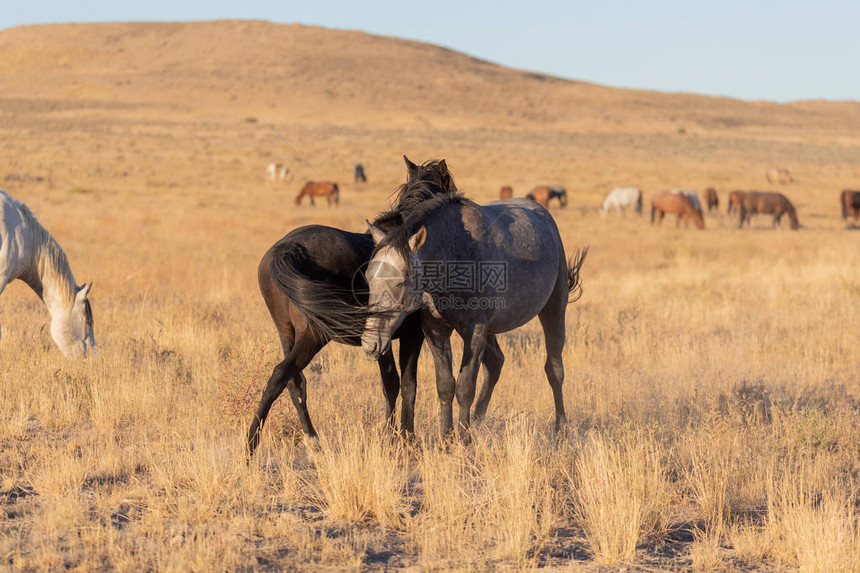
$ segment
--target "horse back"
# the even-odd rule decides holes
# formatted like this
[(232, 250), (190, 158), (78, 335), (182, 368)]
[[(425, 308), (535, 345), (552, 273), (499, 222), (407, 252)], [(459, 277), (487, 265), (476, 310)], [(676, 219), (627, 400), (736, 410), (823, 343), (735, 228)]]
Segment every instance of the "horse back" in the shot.
[(258, 267), (258, 283), (262, 295), (283, 342), (285, 338), (291, 339), (294, 332), (315, 330), (316, 335), (326, 334), (328, 338), (356, 346), (360, 342), (354, 332), (356, 325), (350, 324), (362, 304), (366, 303), (366, 285), (362, 268), (370, 258), (373, 248), (373, 241), (369, 234), (358, 234), (320, 225), (307, 225), (294, 230), (273, 245), (263, 256)]
[(25, 272), (25, 261), (30, 259), (32, 247), (27, 239), (27, 222), (23, 214), (21, 204), (4, 190), (0, 189), (0, 291), (6, 283), (18, 277)]
[[(477, 315), (485, 316), (491, 332), (504, 332), (522, 325), (541, 311), (554, 293), (567, 300), (567, 263), (561, 238), (555, 221), (547, 210), (534, 202), (523, 197), (509, 200), (498, 201), (482, 206), (469, 202), (459, 205), (459, 216), (447, 218), (435, 229), (429, 229), (428, 233), (436, 231), (442, 236), (443, 252), (427, 252), (427, 260), (441, 260), (472, 262), (475, 281), (469, 293), (444, 291), (440, 294), (501, 301), (499, 305), (477, 310), (453, 311), (445, 317), (454, 327), (461, 321), (468, 322)], [(481, 269), (488, 270), (488, 266), (496, 265), (503, 278), (501, 282), (485, 283)]]

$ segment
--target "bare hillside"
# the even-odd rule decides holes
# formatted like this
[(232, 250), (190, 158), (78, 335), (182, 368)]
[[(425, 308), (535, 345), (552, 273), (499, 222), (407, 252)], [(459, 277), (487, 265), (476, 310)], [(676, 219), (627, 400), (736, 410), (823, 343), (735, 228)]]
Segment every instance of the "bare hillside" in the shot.
[(435, 123), (478, 125), (508, 129), (532, 125), (567, 126), (605, 112), (609, 120), (601, 129), (676, 129), (680, 122), (712, 130), (765, 129), (782, 133), (800, 129), (822, 131), (860, 127), (860, 104), (809, 103), (785, 105), (743, 102), (722, 98), (616, 89), (505, 68), (436, 46), (355, 32), (251, 21), (220, 21), (195, 23), (137, 23), (29, 26), (0, 31), (0, 73), (4, 78), (5, 97), (77, 100), (79, 105), (96, 102), (155, 103), (173, 106), (186, 113), (242, 103), (275, 112), (327, 112), (342, 122), (359, 123), (364, 116), (414, 126), (430, 119)]

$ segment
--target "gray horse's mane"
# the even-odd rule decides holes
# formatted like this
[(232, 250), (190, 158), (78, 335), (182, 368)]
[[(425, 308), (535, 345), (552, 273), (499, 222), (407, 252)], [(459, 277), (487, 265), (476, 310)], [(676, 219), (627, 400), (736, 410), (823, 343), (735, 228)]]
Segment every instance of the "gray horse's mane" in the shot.
[(385, 238), (376, 245), (374, 256), (382, 249), (390, 247), (394, 249), (405, 258), (409, 258), (411, 254), (408, 244), (409, 239), (432, 215), (446, 206), (453, 204), (462, 204), (471, 203), (460, 191), (455, 190), (452, 192), (436, 195), (416, 205), (408, 215), (404, 218), (402, 223), (386, 234)]
[(66, 255), (61, 247), (48, 230), (44, 228), (29, 208), (24, 204), (13, 199), (17, 205), (27, 225), (30, 240), (35, 249), (34, 261), (37, 266), (36, 270), (43, 284), (55, 286), (65, 295), (62, 300), (71, 307), (78, 289)]

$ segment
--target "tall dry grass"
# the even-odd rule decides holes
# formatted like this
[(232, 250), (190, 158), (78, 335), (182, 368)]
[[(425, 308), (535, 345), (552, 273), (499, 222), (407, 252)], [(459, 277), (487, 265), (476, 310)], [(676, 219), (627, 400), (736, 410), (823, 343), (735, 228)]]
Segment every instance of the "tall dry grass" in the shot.
[(670, 510), (668, 502), (671, 498), (664, 456), (653, 439), (629, 432), (623, 439), (592, 434), (582, 446), (575, 463), (575, 474), (570, 474), (570, 487), (573, 492), (575, 509), (592, 554), (598, 562), (609, 565), (635, 561), (637, 546), (660, 537), (664, 532)]

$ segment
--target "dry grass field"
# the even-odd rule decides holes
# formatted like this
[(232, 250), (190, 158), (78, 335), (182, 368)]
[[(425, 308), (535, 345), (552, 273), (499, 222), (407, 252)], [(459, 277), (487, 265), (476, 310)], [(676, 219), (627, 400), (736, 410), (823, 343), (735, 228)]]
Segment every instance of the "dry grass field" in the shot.
[[(860, 571), (860, 232), (845, 227), (838, 208), (839, 190), (860, 187), (860, 103), (816, 102), (777, 104), (614, 89), (502, 68), (436, 47), (356, 33), (253, 22), (62, 25), (0, 30), (0, 184), (31, 207), (64, 248), (79, 282), (91, 281), (98, 354), (86, 361), (66, 362), (49, 338), (47, 311), (23, 282), (10, 285), (0, 300), (0, 570), (180, 571), (409, 569), (420, 570), (550, 569)], [(462, 191), (479, 202), (491, 200), (506, 183), (522, 196), (531, 182), (565, 184), (571, 205), (552, 208), (568, 250), (589, 244), (582, 300), (568, 308), (565, 394), (571, 423), (563, 435), (552, 434), (552, 395), (543, 373), (543, 340), (536, 322), (499, 338), (507, 360), (486, 421), (475, 429), (472, 445), (440, 444), (432, 363), (421, 355), (415, 443), (402, 443), (385, 434), (379, 370), (357, 348), (329, 345), (307, 370), (310, 413), (322, 437), (318, 446), (304, 442), (288, 396), (278, 401), (252, 464), (244, 463), (244, 434), (270, 370), (280, 359), (276, 334), (256, 286), (256, 265), (267, 248), (291, 229), (314, 222), (360, 231), (404, 178), (402, 153), (417, 161), (445, 157)], [(637, 184), (645, 191), (716, 186), (723, 202), (702, 231), (650, 226), (647, 216), (601, 217), (596, 211), (604, 192), (619, 184)], [(763, 176), (768, 165), (788, 165), (798, 182), (780, 188), (797, 206), (802, 230), (773, 229), (764, 215), (743, 231), (724, 212), (729, 189), (770, 189)], [(341, 183), (339, 207), (292, 205), (303, 181), (318, 178), (262, 120), (266, 119), (324, 177)], [(269, 161), (286, 161), (293, 171), (286, 183), (265, 182)], [(364, 162), (369, 182), (352, 185), (351, 169)]]

